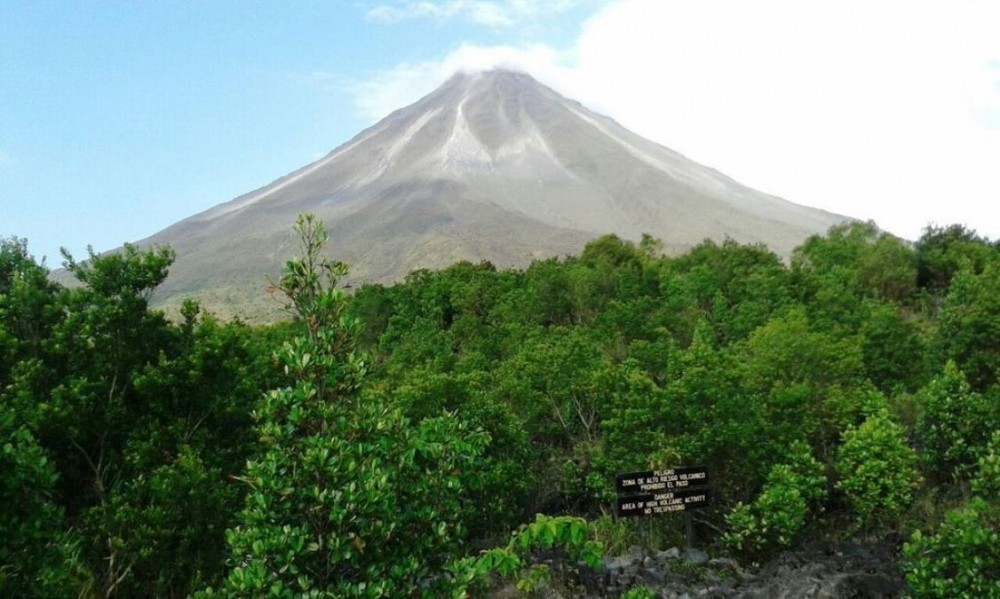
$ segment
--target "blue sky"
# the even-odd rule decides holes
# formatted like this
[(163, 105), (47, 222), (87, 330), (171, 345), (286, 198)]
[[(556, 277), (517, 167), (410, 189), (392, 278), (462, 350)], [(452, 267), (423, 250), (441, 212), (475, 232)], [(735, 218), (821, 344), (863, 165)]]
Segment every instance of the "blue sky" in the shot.
[(60, 245), (82, 256), (88, 243), (103, 251), (147, 236), (183, 218), (257, 188), (323, 155), (392, 110), (417, 99), (459, 68), (517, 67), (640, 133), (757, 188), (797, 202), (876, 221), (894, 233), (913, 239), (927, 222), (963, 222), (995, 238), (1000, 234), (1000, 3), (971, 0), (940, 1), (684, 0), (488, 0), (284, 2), (52, 2), (8, 0), (0, 4), (0, 235), (27, 236), (32, 253), (58, 267)]

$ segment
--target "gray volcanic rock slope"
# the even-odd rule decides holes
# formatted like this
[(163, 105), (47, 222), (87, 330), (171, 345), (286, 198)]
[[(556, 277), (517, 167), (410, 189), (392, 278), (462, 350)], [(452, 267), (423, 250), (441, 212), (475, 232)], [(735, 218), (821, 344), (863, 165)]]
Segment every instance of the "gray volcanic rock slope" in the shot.
[(499, 266), (525, 265), (535, 258), (577, 253), (586, 241), (606, 232), (637, 240), (645, 232), (664, 241), (667, 248), (678, 252), (707, 238), (764, 243), (783, 256), (810, 234), (822, 232), (845, 217), (797, 205), (756, 191), (642, 137), (560, 95), (525, 74), (498, 70), (457, 75), (418, 102), (395, 112), (323, 158), (264, 187), (182, 221), (139, 243), (172, 245), (179, 258), (158, 295), (162, 302), (173, 296), (196, 297), (217, 310), (220, 304), (244, 304), (262, 293), (265, 275), (275, 276), (294, 249), (290, 228), (299, 212), (313, 212), (323, 219), (331, 233), (330, 254), (351, 264), (354, 281), (394, 282), (416, 268), (441, 268), (459, 260), (489, 260)]

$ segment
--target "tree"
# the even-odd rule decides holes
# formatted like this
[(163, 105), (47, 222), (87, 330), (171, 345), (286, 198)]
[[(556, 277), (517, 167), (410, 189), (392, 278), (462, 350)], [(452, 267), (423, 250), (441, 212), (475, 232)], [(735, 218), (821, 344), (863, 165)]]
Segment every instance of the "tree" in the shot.
[(917, 530), (904, 546), (902, 566), (908, 583), (915, 597), (952, 598), (974, 599), (1000, 597), (1000, 514), (1000, 510), (981, 499), (975, 498), (966, 505), (949, 512), (944, 521), (932, 535)]
[(890, 525), (912, 502), (915, 490), (921, 479), (916, 468), (917, 458), (915, 452), (905, 443), (905, 432), (901, 426), (893, 421), (886, 408), (879, 408), (858, 427), (849, 427), (844, 433), (842, 446), (838, 449), (836, 469), (840, 478), (836, 486), (844, 493), (862, 528), (867, 531)]
[(776, 549), (790, 546), (806, 523), (808, 514), (819, 510), (821, 501), (826, 495), (826, 480), (822, 466), (813, 456), (809, 445), (798, 440), (789, 447), (789, 458), (786, 462), (772, 467), (760, 495), (750, 504), (739, 503), (725, 518), (730, 530), (724, 537), (725, 542), (734, 548), (755, 556), (767, 555)]
[(904, 241), (887, 233), (882, 233), (870, 244), (865, 246), (860, 253), (857, 263), (857, 279), (862, 293), (865, 297), (898, 303), (906, 302), (914, 293), (917, 287), (917, 269), (915, 252)]
[(953, 361), (949, 361), (941, 373), (917, 394), (920, 409), (916, 429), (926, 449), (925, 458), (932, 472), (942, 479), (948, 480), (952, 477), (968, 478), (985, 450), (991, 434), (1000, 424), (1000, 411), (988, 397), (972, 391), (964, 375)]
[(658, 419), (663, 431), (676, 449), (684, 463), (705, 465), (712, 472), (725, 472), (724, 476), (713, 482), (713, 496), (719, 497), (722, 503), (744, 497), (759, 486), (770, 467), (781, 455), (778, 449), (786, 446), (784, 440), (770, 436), (771, 424), (767, 419), (766, 406), (741, 388), (735, 353), (714, 346), (715, 338), (710, 325), (704, 320), (696, 325), (693, 341), (681, 357), (677, 377), (663, 387), (661, 403), (663, 410)]
[(462, 474), (463, 480), (477, 480), (477, 488), (470, 488), (468, 531), (471, 538), (482, 539), (506, 533), (529, 515), (528, 502), (535, 491), (539, 464), (543, 462), (536, 447), (532, 447), (526, 427), (507, 404), (488, 392), (496, 386), (496, 377), (484, 372), (464, 373), (436, 373), (424, 368), (413, 367), (402, 380), (394, 380), (391, 388), (369, 387), (366, 393), (377, 400), (380, 395), (389, 395), (407, 418), (417, 422), (449, 412), (473, 429), (481, 429), (489, 435), (489, 443), (473, 469), (466, 469)]
[(380, 596), (409, 596), (417, 593), (421, 584), (432, 584), (431, 574), (456, 555), (461, 538), (465, 491), (461, 474), (472, 467), (487, 441), (485, 434), (469, 431), (449, 414), (412, 423), (383, 400), (359, 401), (359, 389), (367, 366), (364, 359), (354, 348), (361, 324), (346, 315), (344, 293), (335, 287), (347, 266), (322, 258), (321, 251), (327, 236), (320, 221), (309, 215), (300, 217), (296, 225), (304, 256), (290, 260), (275, 287), (286, 296), (290, 310), (305, 323), (306, 333), (285, 344), (277, 354), (294, 383), (267, 393), (255, 414), (261, 442), (261, 455), (249, 462), (241, 480), (250, 487), (239, 524), (226, 534), (234, 565), (220, 592), (229, 596), (309, 594), (320, 597)]
[(122, 453), (121, 478), (108, 502), (87, 513), (87, 519), (114, 538), (119, 556), (133, 566), (118, 588), (122, 596), (150, 594), (161, 597), (185, 597), (207, 584), (217, 583), (225, 573), (225, 530), (233, 524), (246, 492), (243, 485), (221, 484), (226, 475), (240, 471), (254, 446), (254, 435), (249, 414), (275, 369), (250, 342), (249, 330), (238, 324), (220, 325), (208, 315), (198, 320), (198, 307), (188, 303), (187, 322), (169, 329), (176, 334), (169, 345), (163, 347), (156, 362), (147, 364), (133, 377), (134, 399), (144, 407), (143, 415), (134, 417)]
[(36, 357), (19, 362), (16, 375), (4, 393), (39, 442), (53, 458), (59, 477), (56, 492), (68, 519), (79, 529), (81, 561), (90, 572), (96, 592), (111, 597), (129, 575), (132, 563), (121, 555), (121, 548), (98, 513), (108, 508), (121, 480), (125, 461), (124, 451), (131, 431), (144, 414), (144, 407), (133, 391), (134, 377), (143, 366), (153, 360), (166, 339), (168, 327), (162, 316), (146, 310), (152, 290), (165, 278), (174, 254), (167, 248), (142, 252), (129, 245), (120, 254), (96, 255), (91, 249), (88, 263), (78, 263), (65, 251), (66, 266), (84, 286), (59, 292), (52, 303), (53, 315)]
[(991, 498), (996, 502), (1000, 502), (1000, 430), (993, 432), (991, 439), (978, 463), (978, 468), (971, 485), (974, 492), (984, 498)]
[(0, 385), (6, 380), (11, 366), (22, 360), (39, 357), (43, 340), (49, 335), (54, 318), (54, 306), (59, 286), (48, 279), (48, 271), (44, 264), (37, 264), (29, 253), (26, 239), (11, 238), (0, 240), (0, 324), (6, 332), (7, 343), (0, 337)]
[(866, 300), (867, 315), (859, 330), (862, 337), (861, 346), (865, 372), (872, 383), (882, 392), (888, 394), (900, 389), (911, 391), (927, 380), (926, 345), (920, 335), (917, 325), (895, 305), (890, 303)]
[(995, 261), (985, 267), (980, 274), (963, 268), (955, 274), (940, 312), (939, 325), (935, 346), (941, 361), (954, 360), (966, 375), (973, 389), (983, 391), (1000, 380), (1000, 261)]
[(64, 513), (53, 500), (57, 474), (46, 454), (26, 428), (16, 423), (14, 411), (0, 403), (0, 503), (3, 507), (3, 516), (0, 520), (0, 595), (11, 597), (74, 597), (75, 576), (77, 572), (75, 556), (76, 541), (65, 532)]
[(742, 392), (755, 398), (767, 423), (767, 436), (782, 447), (795, 440), (815, 436), (821, 449), (834, 444), (840, 432), (846, 425), (855, 423), (860, 413), (858, 406), (847, 400), (857, 399), (858, 393), (853, 392), (863, 381), (862, 353), (856, 338), (817, 330), (802, 308), (795, 307), (772, 319), (757, 329), (744, 341), (732, 347), (737, 360), (732, 370), (739, 374)]
[[(69, 290), (51, 286), (38, 341), (19, 334), (8, 384), (2, 385), (2, 400), (15, 411), (18, 423), (36, 440), (56, 473), (49, 496), (61, 516), (53, 519), (75, 534), (79, 568), (91, 592), (105, 596), (152, 593), (158, 596), (185, 596), (219, 575), (223, 565), (223, 532), (241, 502), (242, 487), (217, 484), (225, 472), (234, 472), (245, 461), (248, 442), (250, 401), (272, 369), (258, 359), (244, 326), (220, 326), (189, 302), (182, 311), (186, 321), (177, 327), (147, 306), (154, 289), (166, 276), (174, 255), (167, 247), (143, 252), (127, 245), (119, 254), (97, 255), (91, 251), (87, 263), (78, 263), (66, 254), (66, 265), (84, 285)], [(10, 323), (39, 313), (30, 301), (8, 302)], [(30, 279), (18, 275), (9, 290)], [(1, 295), (0, 304), (15, 296)]]
[(848, 330), (856, 328), (864, 318), (864, 299), (894, 302), (903, 302), (912, 296), (916, 286), (916, 269), (912, 250), (901, 240), (879, 230), (874, 221), (865, 223), (851, 222), (831, 227), (825, 236), (814, 235), (793, 251), (792, 272), (799, 297), (809, 308), (810, 317), (825, 330)]
[(997, 257), (996, 246), (991, 246), (989, 240), (978, 235), (976, 231), (959, 224), (953, 224), (946, 227), (930, 225), (925, 228), (920, 238), (915, 245), (919, 286), (935, 294), (942, 294), (946, 292), (955, 274), (962, 269), (977, 273), (990, 261), (995, 261)]
[(789, 273), (777, 256), (762, 245), (740, 244), (727, 238), (720, 246), (709, 239), (694, 247), (689, 253), (672, 261), (669, 266), (670, 273), (680, 276), (691, 299), (700, 309), (703, 316), (709, 318), (720, 342), (727, 343), (744, 338), (769, 319), (772, 315), (790, 302), (788, 287)]

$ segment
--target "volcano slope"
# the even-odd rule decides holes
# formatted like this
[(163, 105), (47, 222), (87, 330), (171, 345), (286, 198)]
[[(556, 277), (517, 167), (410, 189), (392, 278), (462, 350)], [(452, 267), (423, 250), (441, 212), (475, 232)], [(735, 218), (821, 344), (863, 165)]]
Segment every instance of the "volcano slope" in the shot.
[(392, 283), (417, 268), (437, 269), (461, 260), (489, 261), (499, 267), (524, 266), (534, 259), (578, 253), (586, 242), (608, 232), (636, 241), (645, 232), (662, 241), (667, 252), (678, 253), (707, 238), (764, 244), (784, 257), (802, 240), (847, 219), (753, 190), (724, 175), (625, 129), (613, 120), (593, 112), (522, 73), (494, 70), (475, 73), (460, 73), (412, 105), (396, 111), (319, 160), (254, 191), (183, 220), (138, 243), (142, 247), (167, 243), (177, 252), (177, 261), (153, 301), (168, 308), (192, 297), (222, 317), (238, 315), (250, 321), (275, 318), (276, 307), (264, 294), (267, 276), (275, 277), (295, 247), (290, 228), (299, 213), (310, 212), (324, 220), (331, 234), (329, 254), (352, 265), (352, 283)]

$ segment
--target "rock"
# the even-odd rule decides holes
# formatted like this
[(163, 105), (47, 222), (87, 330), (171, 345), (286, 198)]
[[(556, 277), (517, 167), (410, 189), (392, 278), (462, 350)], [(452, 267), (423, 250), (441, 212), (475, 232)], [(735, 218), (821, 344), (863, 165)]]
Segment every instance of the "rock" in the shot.
[(608, 558), (604, 558), (604, 567), (607, 571), (615, 573), (621, 572), (634, 566), (637, 560), (629, 556), (619, 556), (621, 557)]
[(837, 554), (847, 557), (850, 557), (865, 560), (870, 560), (873, 556), (869, 550), (859, 544), (852, 542), (843, 542), (837, 548)]
[(647, 567), (642, 571), (642, 575), (645, 580), (649, 582), (656, 583), (662, 583), (665, 579), (665, 575), (662, 571), (657, 568), (653, 567)]
[(703, 551), (693, 548), (685, 550), (681, 555), (681, 558), (691, 563), (698, 565), (705, 565), (709, 560), (708, 555)]
[(708, 561), (708, 566), (721, 570), (739, 571), (741, 569), (735, 559), (728, 558), (713, 558)]
[[(758, 598), (762, 599), (810, 597), (814, 599), (832, 599), (896, 597), (904, 596), (906, 588), (898, 563), (898, 544), (816, 543), (798, 550), (782, 552), (758, 569), (748, 572), (735, 560), (728, 558), (710, 558), (704, 551), (692, 548), (684, 551), (674, 548), (656, 552), (653, 558), (641, 554), (605, 558), (600, 568), (592, 570), (572, 561), (565, 564), (576, 573), (562, 581), (553, 581), (553, 588), (543, 596), (553, 599), (559, 596), (592, 599), (618, 596), (629, 589), (643, 584), (660, 597), (711, 599)], [(506, 599), (508, 589), (502, 588), (489, 599)], [(550, 565), (559, 573), (559, 557), (553, 557)]]
[(669, 559), (678, 559), (681, 554), (680, 550), (676, 546), (671, 548), (664, 551), (657, 552), (656, 556), (657, 560), (664, 562)]

